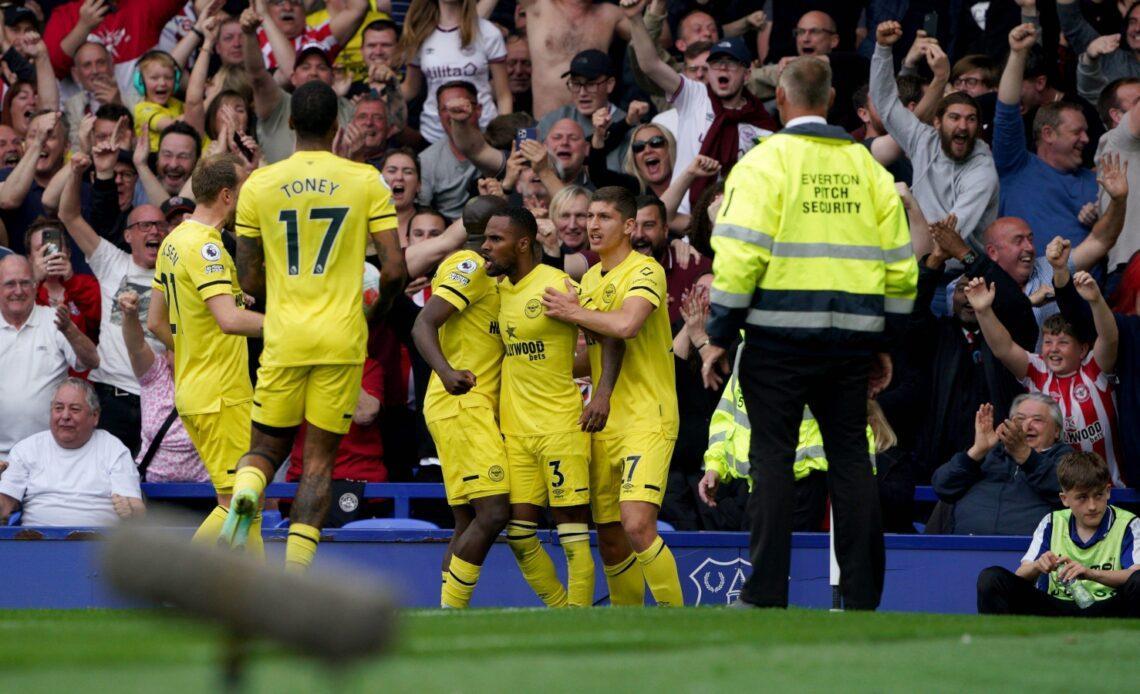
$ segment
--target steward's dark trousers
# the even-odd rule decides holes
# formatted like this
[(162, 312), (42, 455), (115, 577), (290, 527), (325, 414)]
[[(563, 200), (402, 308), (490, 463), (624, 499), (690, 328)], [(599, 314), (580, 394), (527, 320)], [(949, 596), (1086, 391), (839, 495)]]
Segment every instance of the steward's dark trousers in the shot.
[(866, 404), (870, 357), (831, 357), (777, 352), (746, 343), (738, 372), (751, 427), (750, 459), (753, 491), (748, 504), (752, 573), (740, 595), (744, 602), (763, 607), (787, 607), (792, 529), (795, 503), (793, 466), (804, 405), (808, 405), (819, 423), (829, 466), (827, 482), (834, 512), (836, 552), (841, 571), (840, 589), (846, 609), (874, 610), (879, 605), (884, 580), (885, 556), (878, 493), (866, 436), (867, 416)]
[(1140, 617), (1140, 572), (1133, 573), (1125, 584), (1110, 598), (1098, 601), (1084, 610), (1073, 601), (1059, 599), (1037, 588), (1034, 582), (1026, 581), (1004, 567), (992, 566), (985, 569), (979, 574), (977, 588), (977, 605), (979, 614), (997, 614), (1090, 617)]

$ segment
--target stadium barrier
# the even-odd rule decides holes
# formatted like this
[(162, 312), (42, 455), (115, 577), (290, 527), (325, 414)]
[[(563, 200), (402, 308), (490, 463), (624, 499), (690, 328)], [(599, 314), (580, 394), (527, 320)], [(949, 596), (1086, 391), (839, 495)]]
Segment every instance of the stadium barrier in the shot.
[[(979, 570), (994, 564), (1014, 568), (1029, 542), (1027, 537), (981, 537), (888, 535), (885, 587), (882, 608), (888, 610), (972, 614), (976, 608), (975, 584)], [(111, 594), (100, 575), (98, 531), (78, 529), (43, 529), (0, 527), (0, 563), (9, 568), (0, 597), (0, 608), (22, 609), (29, 608), (80, 609), (130, 606), (128, 602)], [(343, 563), (388, 576), (399, 588), (405, 605), (416, 607), (438, 606), (440, 565), (450, 530), (402, 530), (340, 529), (325, 531), (313, 570), (320, 571)], [(736, 598), (749, 571), (747, 533), (674, 532), (663, 535), (677, 558), (686, 605), (724, 605)], [(825, 609), (831, 607), (827, 534), (809, 533), (794, 536), (789, 597), (793, 605)], [(523, 580), (507, 544), (500, 538), (487, 558), (472, 604), (479, 607), (537, 607), (541, 605)], [(285, 530), (266, 530), (268, 563), (283, 565)], [(565, 561), (553, 533), (539, 533), (564, 579)], [(597, 554), (596, 602), (606, 604), (606, 585)], [(192, 529), (172, 529), (189, 539)]]
[[(438, 483), (367, 483), (364, 489), (364, 499), (392, 499), (394, 504), (393, 518), (408, 518), (410, 513), (410, 501), (414, 499), (446, 499), (443, 485)], [(216, 497), (213, 488), (209, 483), (146, 483), (142, 485), (143, 494), (149, 499), (206, 499)], [(293, 483), (273, 483), (266, 488), (267, 498), (290, 499), (295, 495), (297, 485)], [(1113, 503), (1140, 503), (1140, 490), (1129, 488), (1113, 489), (1111, 499)], [(915, 501), (932, 503), (939, 501), (931, 486), (919, 486), (915, 492)]]

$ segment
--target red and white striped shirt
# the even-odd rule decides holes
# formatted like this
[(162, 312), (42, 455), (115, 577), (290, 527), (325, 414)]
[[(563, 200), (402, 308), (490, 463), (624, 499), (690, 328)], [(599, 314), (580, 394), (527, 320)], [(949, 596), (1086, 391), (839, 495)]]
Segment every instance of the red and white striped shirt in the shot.
[[(316, 26), (306, 26), (305, 30), (292, 41), (295, 51), (299, 51), (303, 45), (315, 43), (322, 45), (328, 54), (330, 61), (334, 61), (342, 48), (333, 34), (329, 22), (326, 21)], [(259, 27), (257, 34), (260, 48), (268, 71), (278, 68), (278, 63), (264, 29)]]
[(1115, 486), (1123, 486), (1117, 461), (1116, 436), (1117, 419), (1114, 387), (1109, 375), (1104, 374), (1090, 352), (1077, 372), (1067, 376), (1058, 376), (1049, 370), (1044, 360), (1038, 354), (1030, 354), (1027, 375), (1020, 382), (1032, 392), (1040, 392), (1048, 395), (1058, 402), (1064, 420), (1062, 440), (1079, 450), (1097, 453), (1108, 463)]

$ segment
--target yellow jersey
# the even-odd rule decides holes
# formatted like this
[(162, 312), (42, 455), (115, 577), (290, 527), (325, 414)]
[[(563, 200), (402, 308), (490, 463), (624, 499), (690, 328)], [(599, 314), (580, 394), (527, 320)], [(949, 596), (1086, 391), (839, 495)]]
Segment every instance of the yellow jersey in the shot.
[(573, 365), (578, 333), (577, 326), (546, 317), (541, 300), (547, 286), (564, 292), (567, 273), (546, 265), (538, 265), (516, 285), (506, 278), (499, 285), (500, 302), (499, 327), (505, 349), (502, 367), (500, 425), (503, 435), (530, 436), (578, 431), (583, 398), (573, 378)]
[(368, 234), (396, 228), (397, 220), (390, 193), (375, 167), (341, 158), (327, 151), (299, 151), (283, 161), (255, 170), (243, 185), (239, 196), (236, 231), (240, 236), (261, 238), (265, 260), (267, 304), (261, 365), (276, 367), (364, 363), (367, 332), (362, 300), (363, 267)]
[(252, 387), (248, 372), (248, 353), (246, 337), (224, 334), (205, 301), (219, 295), (230, 296), (238, 307), (245, 310), (234, 261), (224, 247), (218, 229), (187, 219), (170, 232), (160, 245), (152, 288), (165, 296), (174, 344), (175, 406), (183, 416), (218, 412), (223, 404), (231, 405), (252, 399)]
[(171, 97), (165, 106), (157, 103), (144, 100), (137, 103), (134, 108), (133, 113), (136, 137), (141, 137), (143, 124), (149, 125), (149, 137), (150, 149), (153, 153), (158, 151), (163, 129), (155, 127), (154, 121), (158, 118), (165, 117), (176, 120), (184, 115), (184, 103), (176, 98)]
[(441, 263), (431, 284), (431, 293), (452, 305), (459, 312), (452, 315), (438, 331), (443, 354), (454, 369), (471, 371), (476, 376), (476, 385), (467, 394), (456, 396), (447, 393), (438, 375), (432, 371), (425, 398), (424, 415), (427, 422), (457, 416), (462, 408), (479, 406), (492, 408), (497, 414), (499, 403), (500, 375), (503, 347), (499, 327), (500, 300), (496, 280), (486, 274), (484, 260), (474, 250), (461, 250), (454, 253)]
[[(605, 312), (619, 310), (627, 298), (636, 297), (648, 300), (654, 307), (635, 338), (625, 341), (625, 351), (619, 376), (610, 401), (611, 409), (606, 428), (593, 436), (600, 439), (614, 438), (628, 432), (660, 432), (669, 438), (676, 438), (679, 422), (670, 321), (668, 317), (667, 284), (664, 269), (654, 258), (633, 251), (608, 273), (599, 263), (590, 268), (581, 280), (582, 304), (585, 308)], [(601, 344), (588, 333), (587, 341), (592, 373), (597, 377), (601, 374)]]

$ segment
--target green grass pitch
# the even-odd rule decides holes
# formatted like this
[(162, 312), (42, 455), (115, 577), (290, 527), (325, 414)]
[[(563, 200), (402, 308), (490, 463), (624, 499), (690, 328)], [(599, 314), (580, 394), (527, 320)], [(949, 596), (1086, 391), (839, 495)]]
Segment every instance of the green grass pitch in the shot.
[[(1135, 654), (1140, 651), (1140, 620), (1058, 620), (889, 613), (868, 614), (809, 611), (743, 611), (713, 608), (673, 610), (605, 608), (575, 611), (516, 610), (408, 611), (402, 613), (397, 646), (390, 655), (335, 672), (270, 647), (258, 646), (247, 677), (247, 691), (260, 692), (585, 692), (602, 691), (680, 692), (827, 691), (1012, 691), (1011, 687), (1072, 693), (1093, 685), (1097, 691), (1133, 691), (1140, 673)], [(216, 660), (222, 641), (214, 630), (147, 612), (115, 611), (1, 611), (0, 616), (0, 687), (9, 692), (219, 692)]]

